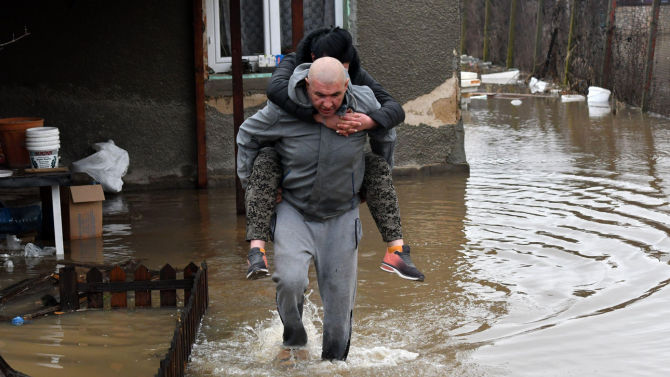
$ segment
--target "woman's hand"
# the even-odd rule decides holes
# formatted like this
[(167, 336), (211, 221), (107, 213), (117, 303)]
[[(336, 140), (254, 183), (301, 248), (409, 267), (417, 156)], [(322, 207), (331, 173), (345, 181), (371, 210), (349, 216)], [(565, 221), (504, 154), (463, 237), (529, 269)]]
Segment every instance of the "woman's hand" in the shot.
[[(347, 136), (352, 133), (367, 130), (374, 129), (378, 126), (376, 122), (371, 118), (367, 115), (362, 113), (347, 113), (346, 115), (340, 118), (338, 125), (339, 131), (346, 133)], [(352, 125), (352, 123), (357, 123), (357, 125)]]
[[(356, 120), (343, 120), (339, 115), (335, 115), (325, 118), (319, 114), (314, 114), (313, 117), (315, 121), (325, 125), (327, 127), (334, 130), (339, 134), (346, 137), (350, 134), (356, 132), (355, 130), (361, 127), (360, 121)], [(339, 128), (341, 126), (345, 127), (346, 129)]]

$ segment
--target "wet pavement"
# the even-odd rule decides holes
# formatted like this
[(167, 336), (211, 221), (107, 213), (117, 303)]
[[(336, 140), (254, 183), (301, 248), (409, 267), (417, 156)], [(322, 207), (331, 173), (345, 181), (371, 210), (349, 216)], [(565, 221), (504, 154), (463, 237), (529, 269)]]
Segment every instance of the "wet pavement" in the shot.
[[(207, 259), (210, 270), (210, 303), (187, 375), (192, 376), (248, 375), (418, 375), (495, 376), (576, 375), (657, 376), (670, 374), (670, 304), (670, 238), (670, 205), (670, 121), (622, 108), (614, 117), (608, 109), (590, 109), (586, 103), (563, 103), (555, 99), (525, 99), (517, 108), (504, 99), (473, 100), (464, 115), (470, 175), (396, 181), (405, 232), (415, 262), (427, 276), (424, 283), (408, 282), (379, 269), (385, 247), (366, 208), (361, 213), (365, 235), (359, 252), (359, 278), (353, 338), (348, 362), (320, 362), (320, 304), (313, 269), (305, 318), (308, 331), (310, 359), (281, 367), (272, 362), (281, 349), (281, 323), (276, 313), (272, 280), (245, 281), (244, 219), (234, 214), (234, 191), (226, 189), (133, 192), (107, 198), (104, 212), (141, 212), (142, 220), (105, 226), (104, 240), (73, 243), (67, 258), (113, 264), (129, 258), (148, 258), (144, 265), (156, 270), (167, 262), (176, 267)], [(33, 376), (82, 376), (153, 375), (170, 341), (177, 310), (131, 309), (50, 316), (19, 327), (0, 322), (0, 353), (16, 369)], [(14, 257), (14, 272), (0, 271), (0, 288), (55, 265), (56, 260), (29, 261)], [(36, 304), (27, 299), (24, 308)]]

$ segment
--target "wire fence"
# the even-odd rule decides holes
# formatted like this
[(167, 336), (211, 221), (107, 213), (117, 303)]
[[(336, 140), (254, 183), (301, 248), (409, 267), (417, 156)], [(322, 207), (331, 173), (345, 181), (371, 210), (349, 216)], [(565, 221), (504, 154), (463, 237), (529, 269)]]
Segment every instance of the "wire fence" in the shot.
[[(620, 101), (636, 106), (641, 106), (645, 97), (648, 110), (670, 117), (670, 4), (668, 0), (661, 0), (657, 20), (658, 26), (653, 59), (648, 59), (649, 37), (654, 18), (652, 0), (517, 0), (514, 34), (513, 56), (509, 60), (514, 68), (518, 68), (542, 79), (552, 78), (576, 92), (585, 94), (590, 86), (603, 86), (613, 91), (615, 97)], [(489, 24), (486, 28), (487, 0), (461, 0), (465, 25), (465, 53), (501, 65), (508, 63), (508, 44), (513, 0), (489, 0)], [(645, 80), (645, 70), (650, 68), (651, 80)]]

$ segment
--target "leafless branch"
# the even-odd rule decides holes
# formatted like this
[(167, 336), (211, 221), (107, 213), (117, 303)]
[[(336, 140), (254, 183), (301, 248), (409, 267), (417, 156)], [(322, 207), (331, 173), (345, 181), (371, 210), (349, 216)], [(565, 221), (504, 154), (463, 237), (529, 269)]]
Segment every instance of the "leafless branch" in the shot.
[(0, 44), (0, 49), (1, 51), (2, 47), (8, 45), (17, 41), (31, 34), (28, 32), (27, 31), (27, 27), (24, 26), (24, 34), (17, 38), (14, 37), (14, 34), (12, 40), (5, 43)]

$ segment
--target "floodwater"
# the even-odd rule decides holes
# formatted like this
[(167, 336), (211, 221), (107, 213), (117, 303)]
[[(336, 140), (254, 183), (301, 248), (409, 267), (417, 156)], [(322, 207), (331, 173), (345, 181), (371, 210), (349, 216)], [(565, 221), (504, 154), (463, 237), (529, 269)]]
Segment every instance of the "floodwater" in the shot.
[[(586, 103), (561, 103), (555, 99), (525, 99), (518, 108), (501, 99), (473, 100), (464, 115), (470, 175), (396, 180), (407, 244), (411, 244), (414, 261), (427, 275), (424, 283), (409, 282), (379, 270), (384, 245), (366, 208), (361, 211), (365, 234), (359, 252), (359, 277), (352, 342), (348, 362), (320, 362), (320, 301), (313, 281), (304, 316), (310, 338), (308, 348), (311, 359), (283, 367), (272, 362), (281, 348), (281, 324), (274, 305), (275, 289), (271, 280), (245, 281), (244, 219), (234, 214), (234, 193), (229, 189), (134, 192), (108, 198), (106, 212), (141, 212), (143, 219), (127, 224), (105, 225), (104, 242), (71, 244), (69, 258), (109, 263), (143, 257), (148, 268), (207, 260), (210, 268), (210, 302), (188, 372), (188, 376), (265, 375), (334, 375), (525, 376), (548, 375), (658, 376), (670, 374), (670, 238), (670, 205), (670, 121), (621, 108), (615, 117), (606, 109), (589, 109)], [(16, 369), (33, 376), (82, 376), (153, 375), (169, 342), (177, 310), (153, 309), (80, 312), (47, 317), (19, 327), (0, 322), (0, 353)], [(56, 260), (46, 260), (29, 267), (22, 258), (14, 258), (14, 273), (0, 272), (0, 287), (45, 268), (54, 269)]]

